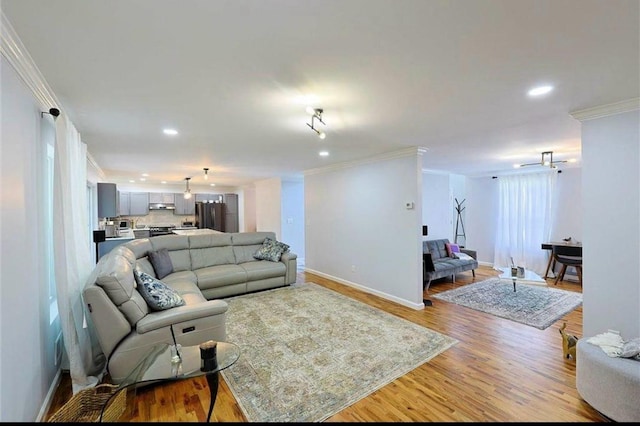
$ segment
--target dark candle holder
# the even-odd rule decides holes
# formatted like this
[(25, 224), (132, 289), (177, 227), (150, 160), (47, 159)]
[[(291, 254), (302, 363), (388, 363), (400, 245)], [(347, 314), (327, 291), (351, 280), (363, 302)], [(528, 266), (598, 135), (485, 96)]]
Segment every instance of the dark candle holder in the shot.
[(201, 365), (201, 371), (206, 372), (213, 371), (218, 368), (217, 359), (217, 342), (210, 340), (205, 342), (200, 345)]

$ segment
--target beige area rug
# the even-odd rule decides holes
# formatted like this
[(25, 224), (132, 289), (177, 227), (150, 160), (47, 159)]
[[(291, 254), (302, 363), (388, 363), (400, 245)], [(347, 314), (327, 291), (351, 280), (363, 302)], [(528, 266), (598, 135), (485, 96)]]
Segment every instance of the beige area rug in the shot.
[(457, 343), (457, 340), (365, 304), (313, 283), (305, 283), (226, 299), (229, 304), (227, 316), (227, 340), (241, 346), (241, 356), (235, 364), (221, 373), (249, 422), (318, 422), (324, 420), (431, 359)]

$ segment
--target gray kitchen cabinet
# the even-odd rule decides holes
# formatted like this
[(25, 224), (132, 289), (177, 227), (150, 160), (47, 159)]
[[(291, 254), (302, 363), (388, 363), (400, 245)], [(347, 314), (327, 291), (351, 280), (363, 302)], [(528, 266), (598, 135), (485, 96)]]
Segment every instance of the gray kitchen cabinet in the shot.
[(238, 232), (239, 226), (238, 201), (238, 194), (229, 193), (223, 195), (223, 201), (226, 205), (225, 212), (225, 227), (224, 232)]
[(138, 230), (139, 229), (134, 229), (134, 232), (133, 230), (136, 239), (145, 238), (149, 238), (150, 236), (150, 230), (146, 229)]
[(217, 201), (222, 194), (202, 193), (196, 193), (195, 196), (195, 201), (198, 202), (212, 202)]
[(116, 184), (112, 183), (103, 183), (99, 182), (97, 185), (97, 196), (98, 218), (114, 218), (118, 216), (118, 205), (119, 203)]
[(149, 210), (149, 192), (119, 192), (119, 216), (143, 216), (148, 214)]
[(175, 202), (174, 194), (172, 193), (155, 193), (151, 192), (150, 194), (149, 192), (149, 203), (158, 204), (156, 203), (165, 204), (174, 204)]
[(185, 199), (182, 193), (174, 194), (175, 206), (174, 215), (195, 215), (195, 196), (188, 199)]
[(118, 216), (126, 216), (130, 215), (130, 192), (124, 192), (118, 191), (119, 206), (118, 207)]
[(130, 192), (130, 215), (135, 216), (146, 216), (149, 212), (149, 192)]

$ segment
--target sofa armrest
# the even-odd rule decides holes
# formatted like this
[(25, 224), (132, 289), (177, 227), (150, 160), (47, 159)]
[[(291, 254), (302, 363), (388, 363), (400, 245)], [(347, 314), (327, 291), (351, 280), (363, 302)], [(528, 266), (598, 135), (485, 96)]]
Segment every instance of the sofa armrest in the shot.
[(460, 248), (460, 251), (470, 256), (474, 259), (477, 260), (477, 254), (476, 250), (472, 250), (468, 249)]
[(181, 306), (165, 310), (150, 313), (140, 320), (136, 325), (136, 331), (140, 334), (142, 334), (178, 323), (205, 317), (225, 314), (228, 308), (228, 304), (223, 300), (211, 300), (204, 302), (185, 306)]
[(434, 265), (431, 253), (423, 253), (423, 264), (424, 272), (434, 272), (435, 270), (435, 265)]
[(289, 285), (296, 283), (297, 273), (297, 254), (290, 252), (286, 252), (281, 255), (280, 262), (284, 263), (286, 267), (285, 280), (285, 284)]

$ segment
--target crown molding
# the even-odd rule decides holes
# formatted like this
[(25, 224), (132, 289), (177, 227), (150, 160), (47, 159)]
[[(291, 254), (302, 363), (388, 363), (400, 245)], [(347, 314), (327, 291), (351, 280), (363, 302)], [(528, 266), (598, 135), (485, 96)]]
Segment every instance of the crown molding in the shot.
[(640, 98), (633, 98), (627, 100), (585, 109), (575, 111), (570, 113), (573, 118), (582, 122), (583, 121), (600, 118), (617, 114), (628, 112), (635, 110), (640, 109)]
[(416, 155), (420, 157), (427, 151), (426, 147), (411, 147), (402, 149), (373, 156), (358, 160), (344, 162), (323, 167), (304, 171), (303, 174), (305, 176), (329, 172), (347, 168), (378, 162), (380, 161), (406, 157)]
[(9, 21), (2, 11), (0, 25), (0, 54), (5, 57), (26, 85), (32, 92), (37, 101), (43, 109), (47, 110), (52, 107), (60, 107), (58, 100), (41, 73)]

